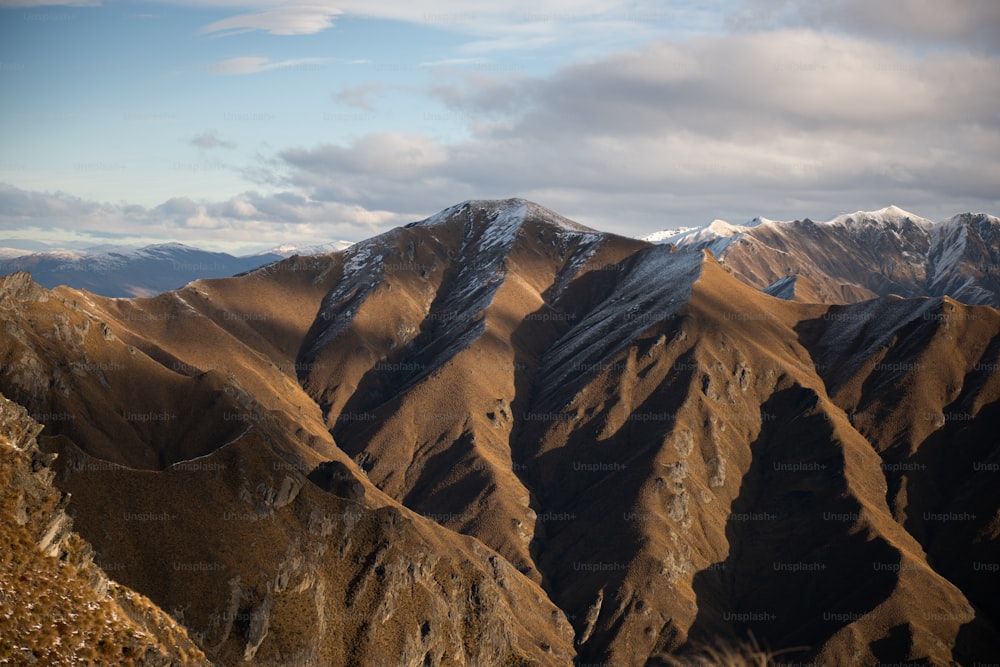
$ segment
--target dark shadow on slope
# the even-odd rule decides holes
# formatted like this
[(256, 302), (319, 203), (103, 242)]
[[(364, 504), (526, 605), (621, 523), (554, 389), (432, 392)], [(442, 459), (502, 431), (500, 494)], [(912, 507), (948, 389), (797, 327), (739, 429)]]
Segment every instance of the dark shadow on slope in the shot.
[[(420, 322), (417, 334), (404, 345), (393, 350), (382, 360), (361, 377), (354, 392), (344, 405), (342, 413), (351, 414), (377, 413), (381, 407), (393, 401), (444, 364), (483, 333), (485, 328), (484, 311), (506, 278), (505, 254), (491, 265), (487, 283), (477, 282), (482, 260), (466, 256), (467, 239), (459, 257), (448, 260), (435, 256), (435, 260), (447, 264), (443, 277), (427, 313)], [(331, 431), (337, 441), (356, 439), (360, 434), (356, 424), (339, 422)], [(405, 260), (397, 248), (386, 249), (388, 259)], [(330, 406), (320, 406), (325, 412)], [(334, 319), (336, 314), (326, 314)]]
[[(579, 420), (572, 419), (572, 413), (532, 413), (536, 419), (526, 419), (521, 432), (521, 443), (533, 444), (556, 435), (549, 432), (572, 424), (564, 446), (540, 454), (534, 447), (525, 447), (524, 452), (529, 483), (536, 493), (540, 526), (531, 547), (534, 560), (544, 576), (551, 599), (564, 611), (580, 637), (586, 631), (588, 610), (602, 589), (605, 598), (588, 641), (578, 648), (580, 662), (606, 661), (608, 645), (617, 637), (617, 630), (629, 615), (619, 606), (635, 602), (621, 596), (633, 559), (642, 551), (645, 538), (638, 522), (625, 519), (635, 507), (642, 487), (649, 482), (654, 463), (674, 425), (673, 416), (684, 402), (694, 371), (669, 371), (660, 386), (640, 403), (629, 408), (623, 424), (602, 441), (598, 438), (613, 410), (610, 402)], [(611, 381), (629, 371), (615, 368), (609, 373)], [(619, 390), (617, 400), (629, 400)], [(666, 521), (667, 511), (664, 507), (661, 519)]]
[(913, 641), (913, 635), (912, 628), (907, 624), (900, 624), (890, 628), (885, 637), (871, 643), (870, 648), (876, 659), (881, 663), (890, 663), (907, 666), (918, 667), (925, 665), (927, 661), (903, 661), (900, 656), (904, 656), (908, 654)]
[[(450, 524), (461, 533), (465, 524), (471, 522), (474, 516), (468, 509), (490, 484), (490, 473), (482, 468), (474, 450), (474, 433), (465, 430), (447, 449), (426, 459), (418, 469), (419, 477), (401, 501), (405, 506), (419, 512), (443, 525)], [(455, 467), (462, 467), (465, 471), (458, 483), (448, 483), (449, 478), (453, 477), (452, 472)], [(461, 526), (454, 526), (457, 521)]]
[[(828, 396), (834, 396), (872, 356), (883, 353), (895, 357), (919, 349), (919, 343), (930, 339), (939, 324), (932, 318), (924, 318), (928, 311), (939, 311), (943, 305), (940, 299), (924, 299), (904, 300), (883, 297), (875, 300), (842, 306), (832, 305), (821, 317), (800, 321), (794, 328), (800, 344), (808, 351), (814, 362), (816, 371), (825, 384)], [(873, 375), (866, 378), (866, 391), (883, 382), (891, 378), (886, 375)], [(928, 330), (922, 335), (916, 335), (921, 328)], [(896, 343), (902, 340), (902, 347), (896, 350)], [(886, 321), (894, 323), (891, 328), (885, 326)], [(892, 357), (882, 360), (887, 364)]]
[[(970, 391), (944, 409), (944, 424), (921, 443), (912, 457), (901, 462), (902, 471), (894, 473), (898, 486), (905, 487), (908, 506), (899, 508), (906, 513), (905, 527), (927, 552), (927, 560), (934, 570), (958, 587), (975, 608), (977, 618), (964, 626), (962, 654), (967, 660), (982, 662), (1000, 655), (1000, 558), (1000, 541), (994, 528), (997, 514), (1000, 510), (1000, 447), (997, 440), (997, 427), (1000, 423), (1000, 402), (984, 406), (973, 418), (971, 400), (978, 392)], [(966, 377), (966, 387), (973, 387), (983, 379)], [(966, 616), (967, 610), (953, 610), (957, 618)]]
[(365, 489), (363, 483), (358, 479), (347, 465), (339, 461), (332, 460), (321, 463), (308, 473), (307, 478), (321, 489), (336, 496), (356, 502), (363, 502), (365, 497)]
[(817, 406), (818, 396), (811, 390), (797, 386), (774, 393), (761, 410), (778, 418), (764, 422), (758, 438), (751, 444), (752, 462), (741, 483), (740, 492), (732, 504), (726, 534), (730, 549), (725, 561), (714, 563), (694, 575), (693, 584), (699, 610), (681, 653), (718, 640), (745, 641), (751, 633), (765, 648), (775, 650), (810, 647), (804, 654), (783, 654), (783, 659), (805, 658), (844, 625), (866, 614), (892, 593), (902, 557), (895, 548), (854, 525), (865, 522), (859, 502), (847, 495), (843, 450), (833, 437), (832, 425)]
[[(915, 454), (910, 455), (912, 443), (906, 437), (880, 444), (889, 507), (926, 551), (928, 563), (935, 571), (957, 586), (977, 609), (977, 617), (964, 632), (964, 654), (978, 661), (1000, 653), (997, 640), (980, 643), (1000, 626), (1000, 542), (990, 525), (1000, 507), (1000, 450), (995, 436), (1000, 419), (1000, 403), (986, 405), (973, 417), (976, 400), (990, 393), (1000, 356), (1000, 336), (990, 341), (979, 361), (962, 379), (960, 396), (938, 412), (910, 415), (914, 421), (939, 420), (939, 427), (915, 447)], [(864, 433), (885, 417), (872, 406), (877, 403), (886, 411), (893, 409), (912, 389), (900, 384), (919, 371), (895, 372), (896, 368), (916, 368), (927, 344), (940, 330), (948, 316), (941, 299), (921, 301), (925, 314), (894, 328), (881, 361), (889, 370), (875, 370), (864, 379), (856, 415), (866, 417), (857, 426)], [(800, 337), (816, 326), (818, 321), (800, 324)], [(966, 609), (953, 611), (956, 620), (968, 617)], [(819, 342), (815, 330), (807, 338)], [(845, 351), (835, 359), (843, 359), (851, 351)], [(869, 345), (873, 339), (868, 338), (861, 347)]]

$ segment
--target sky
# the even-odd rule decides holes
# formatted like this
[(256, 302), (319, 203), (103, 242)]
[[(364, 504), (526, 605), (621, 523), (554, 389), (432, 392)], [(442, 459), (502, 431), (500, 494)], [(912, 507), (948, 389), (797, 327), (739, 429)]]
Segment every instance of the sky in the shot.
[(469, 199), (524, 197), (597, 229), (632, 236), (724, 219), (737, 224), (754, 218), (827, 220), (843, 213), (895, 205), (936, 221), (961, 212), (1000, 212), (1000, 3), (981, 0), (831, 0), (688, 1), (572, 0), (266, 2), (256, 0), (98, 1), (0, 0), (0, 247), (33, 248), (177, 242), (244, 255), (278, 245), (363, 239)]

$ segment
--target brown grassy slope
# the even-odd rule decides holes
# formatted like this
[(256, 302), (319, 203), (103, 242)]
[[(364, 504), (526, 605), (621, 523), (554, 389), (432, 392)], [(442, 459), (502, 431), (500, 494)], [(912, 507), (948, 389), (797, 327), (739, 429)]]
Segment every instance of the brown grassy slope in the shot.
[(753, 228), (726, 249), (723, 260), (743, 282), (761, 289), (788, 275), (799, 275), (795, 300), (810, 303), (854, 303), (881, 295), (896, 294), (915, 297), (925, 294), (925, 267), (911, 258), (925, 255), (929, 246), (929, 234), (910, 223), (902, 223), (899, 236), (860, 224), (850, 226), (818, 224), (809, 220), (780, 224), (770, 223)]
[[(688, 631), (701, 640), (751, 629), (775, 648), (809, 645), (815, 653), (837, 644), (838, 650), (868, 652), (868, 645), (885, 636), (877, 623), (832, 641), (850, 611), (834, 622), (812, 623), (824, 611), (886, 604), (906, 608), (892, 589), (909, 579), (932, 600), (964, 605), (961, 595), (922, 563), (919, 546), (894, 523), (886, 505), (878, 457), (824, 395), (824, 385), (792, 327), (809, 309), (773, 300), (735, 282), (710, 260), (679, 318), (646, 332), (627, 355), (608, 360), (607, 371), (573, 395), (574, 422), (560, 422), (523, 435), (541, 446), (528, 468), (544, 470), (548, 480), (533, 489), (549, 511), (577, 518), (556, 524), (538, 561), (551, 578), (553, 599), (571, 614), (580, 636), (589, 638), (580, 658), (625, 662), (682, 644)], [(955, 638), (958, 623), (919, 624), (916, 658), (937, 637)], [(772, 570), (773, 562), (819, 560), (831, 569), (815, 574), (786, 575)], [(871, 579), (869, 600), (841, 600), (843, 580)], [(875, 576), (871, 563), (899, 552), (908, 564), (902, 573)], [(740, 609), (781, 616), (782, 623), (719, 622)], [(772, 464), (790, 462), (829, 466), (819, 474), (777, 473)], [(847, 506), (863, 517), (855, 521), (822, 523), (823, 514)], [(608, 566), (610, 573), (573, 572), (565, 564), (571, 559), (593, 568)], [(792, 427), (803, 409), (813, 410), (809, 426), (798, 436)], [(809, 602), (795, 599), (800, 585), (813, 587)], [(923, 656), (943, 662), (948, 656), (935, 647)], [(849, 538), (859, 530), (870, 534), (864, 541)], [(751, 589), (732, 588), (739, 581), (747, 582)], [(755, 487), (769, 494), (757, 499)]]
[[(63, 335), (106, 320), (113, 337), (85, 339), (86, 360), (116, 353), (134, 376), (156, 378), (179, 375), (180, 385), (136, 383), (63, 374), (64, 386), (80, 390), (67, 409), (91, 421), (105, 401), (189, 410), (199, 423), (242, 426), (228, 446), (195, 427), (177, 442), (206, 457), (154, 472), (117, 469), (89, 457), (101, 439), (80, 427), (47, 443), (62, 452), (61, 485), (73, 491), (79, 525), (109, 566), (192, 627), (213, 656), (262, 664), (422, 661), (445, 665), (533, 658), (544, 664), (567, 664), (574, 640), (581, 661), (642, 665), (649, 657), (722, 636), (740, 639), (750, 630), (774, 649), (806, 645), (802, 659), (964, 662), (990, 656), (991, 611), (946, 564), (991, 557), (995, 491), (945, 460), (953, 443), (967, 440), (976, 456), (985, 456), (995, 402), (992, 371), (972, 368), (890, 384), (871, 372), (880, 359), (962, 356), (967, 361), (993, 358), (996, 335), (979, 323), (937, 337), (908, 324), (922, 303), (884, 299), (870, 305), (888, 325), (890, 353), (864, 342), (876, 329), (844, 337), (827, 327), (838, 310), (771, 299), (737, 281), (715, 262), (621, 238), (562, 231), (534, 210), (509, 238), (491, 228), (503, 206), (479, 204), (457, 208), (438, 224), (397, 230), (299, 271), (266, 271), (222, 281), (203, 281), (154, 300), (111, 301), (69, 291), (42, 293), (23, 280), (7, 284), (20, 309), (6, 308), (12, 358), (31, 348), (47, 367), (6, 366), (0, 378), (43, 406), (51, 393), (39, 380), (73, 355)], [(902, 415), (956, 405), (976, 418), (939, 429), (864, 430), (857, 420), (857, 405), (892, 405), (898, 394)], [(921, 529), (900, 507), (961, 507), (974, 491), (989, 518), (952, 532)], [(904, 451), (935, 455), (935, 464), (903, 501), (885, 456)], [(400, 503), (480, 541), (461, 538), (399, 507)], [(900, 446), (900, 434), (920, 432), (918, 444)], [(421, 567), (403, 565), (414, 554), (429, 554)], [(471, 646), (479, 633), (489, 638), (479, 653)], [(192, 392), (190, 379), (218, 382)], [(948, 561), (945, 538), (962, 557)], [(887, 424), (907, 423), (882, 410)]]
[(342, 268), (337, 255), (312, 258), (293, 257), (237, 278), (197, 281), (184, 289), (147, 300), (115, 300), (94, 298), (100, 313), (110, 320), (121, 339), (181, 376), (197, 376), (205, 372), (221, 375), (245, 403), (253, 402), (253, 411), (282, 413), (290, 425), (295, 424), (296, 436), (325, 457), (336, 451), (315, 404), (301, 391), (296, 376), (307, 369), (298, 362), (299, 347), (324, 295), (339, 278)]
[[(810, 346), (822, 366), (834, 400), (847, 412), (856, 428), (878, 447), (888, 484), (887, 497), (896, 519), (924, 546), (935, 569), (959, 586), (973, 603), (982, 608), (995, 626), (1000, 618), (998, 579), (988, 564), (1000, 560), (1000, 498), (996, 483), (998, 451), (994, 428), (1000, 413), (1000, 313), (989, 307), (970, 307), (947, 298), (911, 303), (892, 301), (834, 309), (819, 318), (804, 321), (799, 328), (804, 343)], [(843, 348), (835, 342), (849, 339), (851, 346), (868, 351), (861, 363), (844, 359)]]
[(137, 467), (154, 469), (204, 454), (240, 434), (244, 424), (213, 417), (240, 411), (239, 401), (223, 376), (216, 371), (189, 377), (167, 368), (120, 339), (87, 294), (63, 290), (48, 292), (31, 285), (26, 273), (0, 278), (0, 306), (6, 329), (0, 344), (0, 368), (4, 379), (3, 390), (47, 427), (46, 436), (64, 435), (75, 440), (97, 457)]
[[(483, 252), (482, 245), (492, 223), (485, 211), (475, 210), (459, 214), (431, 229), (414, 228), (385, 235), (378, 247), (380, 272), (358, 278), (365, 285), (343, 290), (344, 299), (331, 302), (309, 336), (305, 349), (321, 344), (307, 361), (313, 367), (304, 384), (330, 415), (329, 421), (339, 443), (364, 466), (370, 479), (394, 498), (449, 527), (478, 538), (501, 553), (519, 569), (540, 581), (529, 550), (535, 524), (529, 491), (521, 481), (511, 445), (516, 413), (524, 409), (538, 355), (567, 325), (569, 314), (552, 308), (542, 295), (575, 276), (614, 263), (642, 244), (634, 241), (607, 250), (594, 244), (596, 235), (558, 233), (552, 226), (528, 221), (500, 252)], [(483, 285), (482, 275), (493, 276), (495, 292)]]
[[(530, 540), (528, 550), (552, 596), (573, 620), (585, 659), (641, 660), (649, 652), (680, 644), (697, 615), (697, 601), (711, 608), (713, 595), (658, 593), (656, 574), (684, 582), (702, 556), (708, 568), (724, 568), (731, 503), (741, 500), (734, 484), (750, 473), (761, 428), (778, 416), (761, 410), (775, 394), (817, 396), (822, 424), (844, 418), (826, 396), (826, 385), (794, 329), (800, 320), (821, 315), (823, 308), (786, 308), (734, 283), (718, 270), (700, 280), (696, 296), (681, 318), (665, 320), (627, 348), (580, 348), (574, 375), (543, 361), (561, 336), (573, 337), (573, 322), (518, 338), (504, 332), (511, 306), (503, 294), (519, 294), (520, 282), (508, 276), (487, 307), (464, 315), (484, 314), (484, 329), (440, 364), (430, 363), (442, 350), (394, 342), (393, 327), (383, 330), (387, 313), (402, 311), (434, 321), (434, 304), (449, 304), (445, 268), (433, 293), (419, 280), (345, 293), (336, 322), (358, 314), (358, 325), (337, 328), (338, 344), (312, 347), (365, 370), (363, 381), (334, 384), (317, 375), (306, 388), (330, 404), (331, 421), (346, 409), (371, 408), (379, 426), (347, 424), (335, 426), (378, 484), (407, 503), (443, 507), (438, 517), (461, 530), (475, 531), (509, 554), (517, 538)], [(781, 549), (790, 534), (809, 530), (811, 516), (842, 505), (859, 518), (826, 526), (820, 535), (845, 545), (827, 558), (855, 564), (906, 561), (903, 573), (880, 574), (869, 600), (852, 602), (822, 597), (811, 610), (866, 607), (817, 624), (801, 623), (793, 604), (786, 612), (786, 626), (766, 633), (783, 642), (805, 638), (818, 653), (841, 628), (854, 627), (834, 643), (847, 652), (895, 651), (899, 654), (946, 660), (934, 641), (955, 642), (958, 622), (913, 623), (914, 648), (871, 646), (893, 634), (864, 616), (870, 608), (905, 608), (905, 595), (890, 590), (927, 590), (927, 599), (963, 606), (961, 594), (926, 567), (919, 546), (893, 523), (884, 499), (884, 478), (871, 446), (850, 425), (809, 431), (802, 448), (851, 461), (813, 495), (810, 512), (771, 534), (771, 549)], [(478, 417), (483, 412), (510, 434), (510, 462), (521, 485), (504, 485), (483, 460), (509, 461), (501, 446), (491, 457)], [(578, 311), (552, 297), (535, 312), (567, 313), (583, 320), (603, 297), (580, 288)], [(532, 511), (507, 517), (479, 491), (486, 488), (523, 503)], [(781, 490), (777, 502), (789, 504), (802, 477), (768, 475), (766, 485)], [(382, 359), (399, 366), (426, 364), (434, 371), (401, 378), (374, 370)], [(456, 251), (469, 237), (440, 229), (433, 239)], [(827, 596), (837, 596), (840, 579), (853, 575), (843, 566), (836, 576), (821, 577)], [(647, 472), (662, 446), (664, 475), (650, 479)], [(718, 615), (743, 601), (741, 593), (718, 599)], [(511, 404), (510, 384), (524, 409), (511, 411), (508, 425), (501, 408)], [(879, 537), (859, 543), (845, 539), (860, 528)], [(429, 416), (439, 417), (446, 425), (427, 438)], [(718, 512), (709, 510), (713, 489), (724, 497)], [(655, 324), (652, 319), (637, 317), (619, 326)], [(516, 277), (537, 285), (536, 273), (519, 271)], [(424, 305), (407, 290), (425, 288)], [(537, 304), (537, 289), (518, 300)], [(598, 283), (606, 290), (619, 281), (606, 277)], [(394, 330), (422, 329), (410, 320)], [(745, 624), (735, 623), (727, 631), (742, 632)], [(683, 460), (693, 449), (702, 460)], [(389, 304), (418, 304), (410, 311)], [(452, 327), (431, 327), (446, 336)], [(571, 279), (562, 294), (575, 293)], [(419, 249), (420, 237), (407, 239)]]
[[(486, 303), (472, 310), (447, 311), (461, 282), (449, 272), (448, 253), (463, 258), (484, 220), (472, 214), (460, 224), (438, 226), (430, 236), (406, 229), (387, 252), (416, 266), (412, 273), (382, 274), (330, 301), (336, 309), (310, 333), (309, 358), (329, 359), (347, 375), (312, 374), (305, 386), (329, 410), (328, 423), (383, 490), (451, 527), (480, 536), (521, 568), (532, 567), (575, 625), (582, 659), (632, 662), (684, 643), (688, 631), (745, 633), (747, 622), (716, 624), (717, 617), (759, 599), (756, 591), (728, 590), (732, 579), (710, 577), (736, 560), (790, 597), (780, 625), (750, 626), (784, 646), (808, 644), (815, 654), (899, 655), (945, 662), (961, 624), (957, 619), (912, 619), (904, 624), (913, 646), (894, 642), (896, 621), (920, 590), (926, 602), (964, 608), (964, 597), (926, 565), (920, 546), (895, 523), (887, 505), (879, 457), (826, 395), (826, 384), (795, 330), (800, 320), (821, 316), (823, 308), (783, 304), (738, 284), (716, 265), (698, 280), (690, 303), (674, 317), (647, 317), (659, 305), (638, 301), (603, 343), (578, 343), (601, 303), (626, 279), (613, 273), (591, 283), (585, 269), (563, 281), (554, 278), (566, 256), (547, 257), (528, 232), (505, 254), (511, 271)], [(812, 531), (814, 523), (823, 526), (800, 550), (804, 559), (827, 540), (838, 546), (819, 554), (838, 568), (812, 578), (818, 594), (809, 605), (794, 601), (795, 577), (766, 571), (798, 535)], [(732, 531), (734, 508), (759, 504), (808, 509), (789, 521), (771, 520), (767, 545), (740, 559), (743, 531)], [(817, 481), (800, 474), (775, 474), (755, 454), (773, 447), (795, 461), (831, 466)], [(785, 449), (785, 433), (799, 417), (794, 395), (816, 403), (799, 440), (803, 453)], [(857, 576), (868, 571), (870, 594), (864, 599), (840, 599), (843, 582)], [(617, 270), (627, 273), (640, 248), (604, 238), (601, 249), (618, 248)], [(614, 344), (619, 331), (642, 333), (622, 348)], [(474, 335), (451, 348), (448, 337), (472, 329)], [(544, 327), (525, 317), (524, 312), (550, 315)], [(759, 486), (775, 492), (758, 501), (750, 492)], [(826, 513), (849, 516), (848, 520), (822, 522)], [(650, 282), (648, 294), (664, 288)], [(878, 607), (877, 621), (865, 616)]]
[[(336, 464), (324, 473), (315, 470), (327, 457), (281, 406), (283, 384), (255, 395), (240, 390), (240, 373), (256, 371), (251, 348), (235, 341), (215, 348), (215, 355), (235, 369), (219, 393), (228, 404), (194, 403), (199, 418), (211, 423), (238, 423), (241, 433), (228, 441), (214, 440), (210, 453), (156, 470), (131, 470), (111, 462), (129, 460), (127, 447), (102, 461), (87, 454), (87, 431), (71, 431), (48, 438), (45, 445), (61, 454), (59, 485), (73, 493), (72, 508), (80, 530), (94, 543), (101, 563), (185, 622), (211, 657), (227, 664), (249, 658), (251, 664), (391, 664), (400, 660), (449, 665), (532, 660), (540, 664), (566, 664), (570, 661), (569, 626), (543, 593), (492, 551), (401, 509), (369, 483), (360, 471), (340, 450), (330, 451)], [(145, 340), (149, 356), (117, 336), (103, 337), (86, 352), (97, 357), (126, 349), (119, 375), (106, 378), (113, 391), (93, 392), (86, 376), (72, 375), (67, 385), (74, 400), (61, 405), (74, 419), (89, 420), (91, 407), (105, 404), (112, 412), (143, 401), (178, 411), (178, 402), (197, 399), (180, 390), (164, 395), (162, 385), (136, 383), (127, 397), (113, 389), (130, 374), (171, 373), (183, 383), (192, 379), (166, 368), (166, 359), (151, 357), (168, 347), (194, 355), (207, 351), (221, 328), (213, 317), (192, 313), (181, 326), (162, 332), (162, 340)], [(56, 367), (81, 352), (76, 348), (51, 343), (35, 329), (39, 304), (70, 321), (98, 319), (99, 300), (67, 290), (56, 294), (33, 290), (40, 299), (19, 299), (6, 323)], [(171, 322), (153, 315), (169, 311), (147, 310), (149, 317), (125, 319), (125, 324)], [(19, 366), (1, 377), (13, 385)], [(43, 387), (35, 398), (48, 400)], [(263, 410), (264, 401), (280, 409)], [(276, 372), (268, 362), (262, 373)]]
[(181, 619), (209, 656), (223, 664), (289, 665), (300, 664), (368, 665), (428, 663), (438, 665), (492, 664), (494, 660), (532, 660), (540, 664), (568, 664), (571, 654), (566, 621), (542, 592), (491, 551), (396, 506), (375, 507), (360, 498), (349, 499), (318, 488), (271, 449), (267, 441), (277, 435), (257, 427), (243, 438), (197, 461), (160, 472), (103, 469), (77, 451), (66, 450), (63, 486), (73, 491), (80, 531), (99, 535), (100, 561), (120, 569), (120, 580), (142, 590)]
[(52, 473), (48, 466), (52, 457), (39, 452), (34, 438), (41, 428), (30, 419), (24, 409), (0, 396), (0, 499), (0, 661), (15, 664), (84, 664), (207, 665), (204, 655), (188, 637), (186, 630), (144, 597), (113, 582), (91, 561), (92, 547), (71, 531), (71, 522), (62, 510), (63, 495), (51, 485)]

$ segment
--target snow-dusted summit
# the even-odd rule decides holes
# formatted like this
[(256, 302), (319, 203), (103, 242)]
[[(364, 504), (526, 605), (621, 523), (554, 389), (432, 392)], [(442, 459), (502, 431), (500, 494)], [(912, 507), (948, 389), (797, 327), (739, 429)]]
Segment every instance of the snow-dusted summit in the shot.
[(64, 250), (32, 253), (3, 262), (3, 273), (28, 270), (36, 282), (48, 288), (64, 285), (87, 290), (104, 296), (119, 297), (149, 296), (180, 287), (196, 279), (231, 276), (283, 258), (276, 254), (236, 257), (226, 253), (206, 251), (179, 243), (163, 243), (138, 248), (106, 246), (83, 250)]
[(342, 251), (354, 245), (354, 242), (343, 240), (339, 240), (326, 243), (302, 246), (293, 244), (283, 244), (262, 252), (256, 254), (255, 256), (277, 255), (281, 257), (288, 258), (296, 255), (301, 256), (307, 256), (323, 254)]
[(960, 214), (936, 223), (893, 205), (877, 210), (842, 214), (822, 223), (810, 220), (776, 221), (758, 218), (743, 226), (717, 220), (703, 227), (667, 236), (658, 232), (645, 239), (689, 250), (709, 249), (720, 261), (732, 268), (741, 279), (776, 296), (800, 300), (843, 303), (889, 294), (908, 296), (950, 296), (962, 302), (1000, 306), (1000, 219), (986, 214)]

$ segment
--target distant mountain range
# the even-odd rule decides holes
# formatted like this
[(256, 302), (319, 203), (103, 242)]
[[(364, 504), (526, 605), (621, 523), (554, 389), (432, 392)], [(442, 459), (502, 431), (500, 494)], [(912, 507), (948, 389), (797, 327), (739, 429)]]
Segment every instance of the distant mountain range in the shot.
[(778, 297), (807, 302), (845, 303), (894, 294), (905, 297), (947, 296), (966, 303), (1000, 306), (1000, 218), (983, 213), (962, 213), (936, 223), (891, 205), (881, 210), (843, 215), (826, 222), (803, 220), (781, 222), (758, 218), (744, 225), (733, 225), (719, 219), (704, 227), (658, 232), (645, 238), (651, 242), (668, 243), (688, 250), (708, 249), (742, 281)]
[(341, 250), (350, 246), (350, 242), (338, 241), (326, 244), (299, 247), (287, 244), (255, 255), (237, 257), (226, 253), (206, 251), (178, 243), (155, 244), (137, 249), (111, 246), (105, 246), (84, 250), (63, 250), (20, 254), (14, 249), (5, 249), (6, 258), (0, 260), (0, 275), (27, 270), (37, 283), (47, 288), (63, 285), (110, 297), (147, 297), (181, 287), (194, 280), (232, 276), (293, 255), (313, 255)]
[[(36, 613), (63, 618), (64, 609), (108, 609), (92, 633), (136, 638), (128, 648), (176, 665), (178, 651), (152, 645), (154, 637), (190, 638), (187, 660), (225, 665), (443, 666), (719, 664), (691, 659), (704, 647), (755, 640), (790, 664), (990, 664), (1000, 652), (1000, 313), (997, 300), (990, 264), (1000, 252), (996, 217), (965, 214), (934, 224), (893, 208), (816, 222), (717, 223), (653, 243), (589, 229), (529, 201), (468, 201), (336, 252), (276, 261), (230, 278), (197, 281), (149, 299), (111, 299), (67, 288), (47, 291), (22, 272), (0, 278), (0, 394), (25, 409), (0, 402), (3, 467), (17, 484), (0, 505), (2, 525), (22, 527), (13, 557), (0, 550), (0, 588), (25, 607), (43, 573), (48, 592), (77, 591), (80, 597), (0, 620), (8, 657), (37, 632)], [(109, 616), (146, 602), (156, 607), (134, 622)], [(64, 556), (92, 581), (87, 592), (78, 572), (53, 565)], [(112, 599), (101, 584), (104, 574), (118, 583)]]
[[(716, 220), (707, 225), (659, 231), (643, 237), (646, 242), (671, 245), (688, 250), (707, 249), (743, 282), (780, 298), (805, 302), (844, 303), (893, 294), (906, 297), (947, 295), (969, 304), (1000, 306), (1000, 259), (995, 251), (1000, 237), (1000, 218), (983, 213), (962, 213), (936, 223), (891, 205), (881, 210), (842, 215), (824, 223), (810, 220), (778, 221), (758, 217), (742, 225)], [(83, 250), (63, 250), (28, 253), (10, 248), (0, 249), (0, 275), (28, 270), (37, 283), (48, 288), (64, 285), (111, 297), (152, 296), (203, 278), (229, 277), (293, 255), (310, 256), (345, 250), (352, 242), (336, 241), (308, 246), (282, 245), (247, 257), (207, 251), (177, 243), (158, 244), (136, 249), (110, 245)]]

